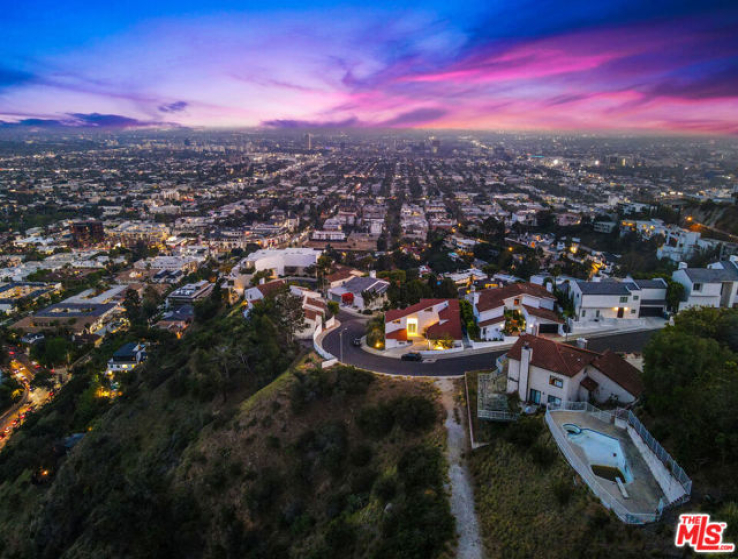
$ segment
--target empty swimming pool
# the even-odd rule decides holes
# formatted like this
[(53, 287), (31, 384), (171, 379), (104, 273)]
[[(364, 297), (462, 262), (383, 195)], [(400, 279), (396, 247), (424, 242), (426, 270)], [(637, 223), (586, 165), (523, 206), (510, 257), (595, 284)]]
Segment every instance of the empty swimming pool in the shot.
[(633, 479), (631, 468), (627, 462), (623, 449), (618, 439), (594, 430), (581, 427), (572, 423), (564, 423), (563, 427), (567, 434), (567, 438), (582, 449), (593, 472), (601, 477), (609, 477), (600, 473), (606, 469), (617, 469), (622, 474), (621, 478), (624, 483), (630, 483)]

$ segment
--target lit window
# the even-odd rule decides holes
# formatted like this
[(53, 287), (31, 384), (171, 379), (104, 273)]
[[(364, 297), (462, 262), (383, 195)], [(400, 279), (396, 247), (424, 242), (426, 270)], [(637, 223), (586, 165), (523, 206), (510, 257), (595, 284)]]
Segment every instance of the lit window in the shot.
[(550, 376), (549, 383), (549, 384), (558, 388), (563, 388), (563, 380), (559, 378), (554, 376)]

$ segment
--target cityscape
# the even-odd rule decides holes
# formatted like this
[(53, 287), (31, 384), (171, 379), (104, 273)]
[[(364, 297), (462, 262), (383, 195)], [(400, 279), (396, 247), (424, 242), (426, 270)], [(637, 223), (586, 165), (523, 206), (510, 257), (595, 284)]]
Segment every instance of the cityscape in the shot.
[(229, 2), (94, 7), (79, 1), (63, 8), (42, 0), (7, 8), (0, 87), (0, 558), (367, 558), (378, 559), (609, 558), (734, 556), (738, 533), (738, 224), (738, 10), (728, 3), (529, 3), (459, 6), (420, 4), (252, 6)]

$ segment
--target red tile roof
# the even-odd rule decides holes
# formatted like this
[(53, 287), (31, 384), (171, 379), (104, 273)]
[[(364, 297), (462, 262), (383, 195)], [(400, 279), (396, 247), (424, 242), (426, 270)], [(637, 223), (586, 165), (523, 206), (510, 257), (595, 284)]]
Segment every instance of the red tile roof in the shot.
[(580, 383), (580, 386), (584, 388), (590, 392), (594, 392), (599, 385), (595, 380), (590, 377), (584, 377)]
[(522, 305), (526, 312), (531, 315), (553, 322), (561, 324), (564, 322), (558, 315), (555, 311), (547, 309), (534, 307), (527, 305)]
[(532, 283), (515, 283), (496, 289), (488, 289), (484, 290), (479, 293), (479, 299), (476, 305), (478, 311), (483, 312), (500, 306), (504, 304), (504, 300), (513, 297), (528, 295), (535, 297), (555, 300), (555, 296), (543, 287)]
[(305, 303), (306, 305), (310, 305), (311, 306), (320, 308), (324, 310), (328, 308), (325, 302), (321, 300), (314, 298), (307, 297)]
[(399, 329), (386, 334), (385, 335), (385, 339), (390, 339), (402, 341), (407, 341), (408, 339), (407, 334), (407, 330), (403, 328), (404, 329)]
[[(453, 301), (449, 299), (421, 299), (417, 304), (409, 306), (404, 309), (400, 309), (390, 310), (385, 312), (385, 323), (389, 322), (414, 314), (434, 305), (447, 301)], [(457, 307), (458, 305), (458, 301), (456, 301)]]
[(523, 334), (507, 354), (509, 358), (521, 361), (521, 349), (527, 344), (532, 350), (532, 365), (570, 377), (573, 377), (600, 355), (595, 352), (578, 348), (564, 344), (560, 344), (548, 339), (527, 334)]
[[(639, 371), (618, 355), (608, 350), (600, 353), (555, 342), (549, 339), (523, 334), (508, 352), (507, 356), (520, 362), (522, 348), (527, 344), (532, 350), (532, 365), (570, 377), (576, 376), (586, 365), (592, 365), (604, 375), (636, 397), (642, 393), (643, 385)], [(583, 380), (582, 385), (588, 389)]]
[(643, 391), (643, 383), (641, 377), (640, 371), (615, 353), (608, 350), (602, 354), (592, 363), (599, 371), (626, 390), (635, 397), (639, 396)]
[(277, 280), (267, 283), (261, 284), (256, 286), (259, 291), (261, 292), (264, 297), (269, 297), (267, 296), (273, 295), (280, 289), (285, 286), (285, 282), (281, 280)]
[(328, 283), (339, 281), (353, 277), (356, 275), (364, 275), (360, 272), (352, 268), (343, 268), (325, 277)]
[(429, 339), (438, 339), (447, 335), (456, 340), (461, 340), (463, 336), (460, 317), (459, 301), (455, 299), (448, 299), (448, 306), (439, 312), (439, 322), (428, 327), (427, 330), (427, 335)]

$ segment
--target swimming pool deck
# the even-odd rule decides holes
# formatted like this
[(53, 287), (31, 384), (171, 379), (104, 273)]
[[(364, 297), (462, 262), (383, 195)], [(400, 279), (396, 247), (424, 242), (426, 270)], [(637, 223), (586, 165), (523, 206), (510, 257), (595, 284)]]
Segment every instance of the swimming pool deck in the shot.
[[(595, 476), (598, 483), (619, 503), (633, 514), (652, 514), (658, 511), (659, 502), (664, 496), (663, 492), (640, 453), (632, 441), (626, 430), (604, 422), (588, 412), (556, 410), (550, 413), (551, 417), (558, 429), (567, 434), (562, 426), (567, 423), (573, 423), (583, 428), (595, 430), (618, 439), (633, 474), (633, 481), (624, 485), (630, 498), (624, 498), (616, 483), (600, 477)], [(565, 437), (568, 450), (576, 455), (585, 465), (590, 464), (583, 450), (578, 445), (571, 442)]]

